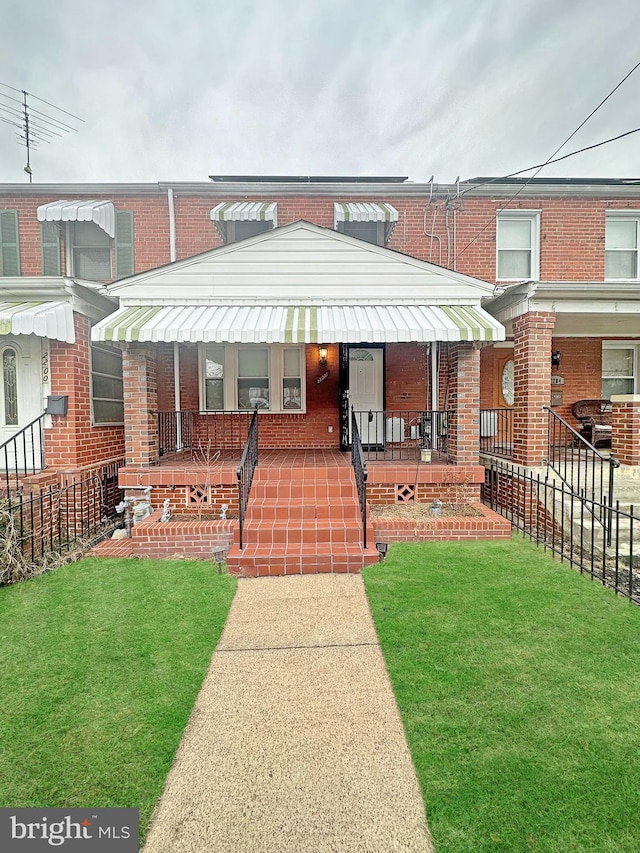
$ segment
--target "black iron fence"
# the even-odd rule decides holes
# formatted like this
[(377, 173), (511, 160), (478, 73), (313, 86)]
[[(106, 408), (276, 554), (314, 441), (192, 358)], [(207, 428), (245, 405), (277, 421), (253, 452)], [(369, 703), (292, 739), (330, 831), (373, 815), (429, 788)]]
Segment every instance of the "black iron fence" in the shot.
[(352, 412), (357, 424), (362, 446), (369, 460), (417, 460), (423, 450), (427, 450), (439, 458), (448, 459), (448, 431), (453, 413), (442, 411), (410, 410), (358, 410)]
[(205, 462), (237, 457), (243, 447), (254, 410), (243, 410), (218, 412), (189, 411), (156, 411), (158, 426), (159, 454), (162, 459), (181, 458), (198, 459)]
[(363, 530), (363, 547), (367, 548), (367, 525), (366, 521), (367, 495), (367, 481), (368, 473), (364, 455), (363, 446), (360, 435), (357, 413), (353, 410), (351, 421), (351, 457), (357, 490)]
[(22, 481), (24, 477), (37, 473), (45, 468), (43, 425), (44, 413), (27, 425), (6, 441), (0, 445), (0, 473), (2, 477), (2, 488), (5, 496), (18, 491), (22, 488)]
[(481, 409), (480, 414), (480, 450), (495, 456), (506, 458), (511, 458), (513, 453), (513, 409), (493, 408), (491, 409)]
[(239, 548), (243, 549), (243, 535), (244, 523), (253, 477), (258, 461), (258, 410), (254, 409), (240, 462), (236, 470), (239, 494)]
[(620, 464), (612, 455), (607, 456), (600, 452), (569, 424), (547, 406), (542, 408), (548, 413), (548, 465), (578, 497), (589, 499), (589, 511), (593, 512), (597, 521), (605, 528), (608, 542), (612, 541), (612, 509), (615, 500), (614, 489), (614, 473)]
[[(483, 502), (507, 518), (516, 529), (550, 550), (562, 560), (634, 602), (640, 605), (640, 551), (638, 547), (640, 532), (640, 515), (636, 514), (633, 506), (623, 510), (619, 503), (609, 504), (608, 500), (576, 495), (566, 482), (543, 479), (511, 464), (498, 462), (485, 469), (485, 481), (482, 487)], [(610, 531), (598, 522), (598, 517), (611, 517)]]
[(115, 507), (122, 495), (117, 483), (117, 466), (113, 464), (95, 472), (64, 482), (59, 479), (36, 491), (11, 493), (0, 499), (0, 585), (12, 582), (35, 572), (51, 558), (83, 546), (111, 524), (115, 516)]

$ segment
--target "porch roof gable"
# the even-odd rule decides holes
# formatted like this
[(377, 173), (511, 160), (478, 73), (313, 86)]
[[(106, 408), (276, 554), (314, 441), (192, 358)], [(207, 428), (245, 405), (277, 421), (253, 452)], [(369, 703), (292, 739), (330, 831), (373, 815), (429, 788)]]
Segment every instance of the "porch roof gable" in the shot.
[(503, 326), (477, 305), (318, 305), (314, 306), (276, 305), (160, 306), (147, 305), (123, 308), (96, 325), (92, 331), (93, 341), (146, 342), (266, 343), (297, 344), (352, 342), (382, 343), (450, 341), (489, 341), (504, 340), (505, 335)]

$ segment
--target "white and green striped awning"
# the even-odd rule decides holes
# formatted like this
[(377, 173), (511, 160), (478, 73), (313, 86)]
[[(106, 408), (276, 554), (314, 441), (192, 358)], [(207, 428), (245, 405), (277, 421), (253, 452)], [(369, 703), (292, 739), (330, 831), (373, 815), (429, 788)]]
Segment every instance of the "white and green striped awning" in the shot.
[(380, 222), (395, 223), (398, 219), (398, 212), (393, 206), (387, 203), (340, 203), (336, 202), (334, 205), (334, 219), (336, 224), (340, 222)]
[(273, 228), (277, 227), (277, 202), (271, 202), (267, 203), (259, 202), (222, 202), (214, 207), (210, 212), (210, 217), (212, 221), (217, 222), (240, 221), (269, 221), (273, 223)]
[(75, 344), (75, 335), (72, 304), (66, 302), (0, 302), (0, 335), (33, 335)]
[(122, 308), (93, 327), (92, 336), (94, 341), (250, 343), (313, 343), (362, 342), (375, 343), (453, 341), (488, 341), (505, 340), (505, 328), (478, 305), (443, 305), (439, 306), (409, 305), (330, 305), (308, 306), (273, 305), (219, 305), (215, 306), (139, 306)]

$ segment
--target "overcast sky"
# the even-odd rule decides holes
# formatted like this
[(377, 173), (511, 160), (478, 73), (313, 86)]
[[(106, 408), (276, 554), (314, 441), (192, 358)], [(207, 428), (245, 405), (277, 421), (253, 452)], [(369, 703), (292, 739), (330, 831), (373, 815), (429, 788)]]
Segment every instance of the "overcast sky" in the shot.
[[(239, 0), (89, 0), (0, 0), (0, 81), (43, 98), (85, 119), (78, 129), (31, 154), (35, 182), (207, 180), (209, 174), (352, 175), (407, 175), (412, 180), (446, 182), (481, 175), (502, 175), (544, 161), (640, 59), (640, 0)], [(542, 170), (541, 175), (640, 177), (640, 133)], [(640, 68), (561, 152), (565, 153), (640, 126)], [(0, 123), (0, 182), (23, 183), (26, 155), (9, 124)], [(64, 119), (34, 99), (32, 106)], [(21, 96), (0, 87), (2, 94)]]

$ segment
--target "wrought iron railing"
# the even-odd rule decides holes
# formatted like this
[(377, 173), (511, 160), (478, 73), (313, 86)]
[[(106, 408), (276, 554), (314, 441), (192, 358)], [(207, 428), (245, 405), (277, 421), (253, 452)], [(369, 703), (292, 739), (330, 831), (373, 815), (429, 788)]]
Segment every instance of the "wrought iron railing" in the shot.
[(448, 430), (452, 413), (443, 411), (409, 410), (359, 410), (352, 413), (357, 423), (361, 442), (368, 460), (404, 460), (415, 461), (420, 458), (421, 450), (427, 449), (440, 458), (448, 459)]
[(237, 457), (244, 444), (254, 410), (242, 410), (218, 412), (188, 410), (186, 411), (156, 411), (158, 425), (159, 455), (163, 461), (173, 458), (201, 458), (205, 461), (220, 460)]
[[(527, 471), (523, 467), (498, 461), (485, 468), (485, 481), (481, 491), (482, 501), (509, 520), (513, 527), (548, 549), (562, 560), (636, 603), (640, 605), (640, 516), (632, 505), (627, 509), (621, 509), (620, 504), (586, 497), (576, 501), (573, 490), (563, 481), (553, 481)], [(611, 523), (608, 529), (597, 522), (598, 517), (611, 518)]]
[(491, 455), (509, 459), (513, 454), (513, 409), (494, 408), (480, 410), (480, 450)]
[(367, 548), (367, 521), (366, 517), (367, 505), (367, 478), (368, 474), (365, 460), (363, 447), (360, 436), (357, 413), (352, 410), (351, 431), (351, 457), (357, 489), (363, 532), (363, 547)]
[(240, 462), (236, 470), (239, 494), (239, 548), (243, 548), (243, 537), (244, 521), (254, 474), (258, 461), (258, 412), (257, 407), (253, 413)]
[(24, 427), (0, 446), (0, 464), (3, 481), (2, 486), (5, 496), (18, 491), (21, 487), (21, 481), (23, 477), (40, 472), (46, 467), (44, 451), (44, 435), (43, 422), (46, 415), (42, 414)]
[(605, 456), (592, 445), (577, 431), (549, 407), (543, 406), (548, 415), (548, 465), (569, 487), (576, 497), (589, 501), (588, 508), (595, 513), (596, 520), (605, 528), (608, 541), (611, 542), (613, 521), (612, 510), (614, 503), (614, 471), (620, 464), (613, 455)]

